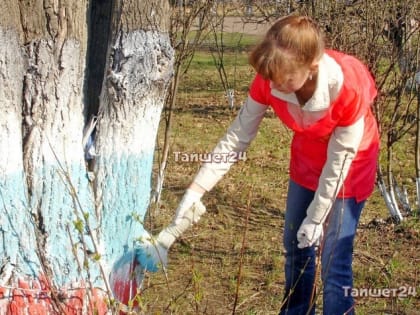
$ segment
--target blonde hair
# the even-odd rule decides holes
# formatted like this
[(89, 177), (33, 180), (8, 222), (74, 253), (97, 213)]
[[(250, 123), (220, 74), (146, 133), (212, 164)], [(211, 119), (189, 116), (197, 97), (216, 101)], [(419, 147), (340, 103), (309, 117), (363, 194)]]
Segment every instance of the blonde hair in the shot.
[(291, 15), (279, 19), (273, 24), (267, 32), (262, 42), (253, 49), (249, 57), (249, 63), (254, 69), (266, 79), (274, 80), (281, 75), (282, 72), (297, 69), (303, 66), (310, 66), (316, 60), (321, 57), (324, 50), (324, 37), (319, 27), (310, 17), (304, 16)]

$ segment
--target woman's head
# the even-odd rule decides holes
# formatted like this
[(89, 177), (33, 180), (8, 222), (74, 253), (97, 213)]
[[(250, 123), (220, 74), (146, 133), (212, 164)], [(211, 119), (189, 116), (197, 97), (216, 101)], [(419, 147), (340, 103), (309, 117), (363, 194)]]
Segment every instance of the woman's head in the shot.
[(291, 15), (279, 19), (273, 24), (267, 32), (262, 42), (254, 48), (250, 55), (249, 61), (252, 67), (265, 78), (275, 82), (279, 80), (286, 73), (291, 73), (305, 69), (310, 69), (317, 66), (317, 63), (324, 50), (324, 38), (317, 24), (310, 18), (306, 16), (297, 16)]

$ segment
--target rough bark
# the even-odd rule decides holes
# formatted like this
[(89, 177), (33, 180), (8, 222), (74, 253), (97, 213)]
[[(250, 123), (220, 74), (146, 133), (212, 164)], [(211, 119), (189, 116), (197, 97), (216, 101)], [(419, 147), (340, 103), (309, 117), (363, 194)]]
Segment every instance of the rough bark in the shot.
[(12, 0), (0, 3), (0, 12), (9, 12), (3, 21), (0, 30), (0, 104), (1, 108), (0, 123), (0, 207), (1, 211), (0, 222), (0, 256), (2, 260), (2, 270), (0, 281), (2, 285), (8, 283), (12, 275), (14, 265), (34, 261), (35, 256), (31, 251), (30, 243), (23, 241), (28, 238), (33, 240), (33, 229), (28, 211), (28, 199), (26, 186), (24, 182), (25, 175), (23, 170), (22, 149), (23, 139), (22, 128), (22, 112), (21, 105), (23, 82), (23, 77), (26, 69), (24, 51), (20, 45), (19, 14), (17, 6), (12, 4)]
[[(147, 234), (142, 224), (149, 202), (151, 188), (150, 183), (156, 133), (168, 83), (172, 75), (173, 51), (170, 45), (168, 34), (162, 31), (167, 25), (162, 23), (165, 19), (157, 19), (162, 24), (144, 24), (145, 16), (151, 16), (151, 10), (157, 17), (166, 12), (162, 4), (166, 1), (153, 1), (154, 6), (145, 9), (143, 1), (126, 1), (119, 3), (121, 15), (119, 21), (114, 20), (115, 25), (109, 52), (109, 62), (100, 100), (99, 119), (96, 140), (97, 157), (95, 172), (97, 176), (95, 184), (96, 202), (101, 218), (102, 235), (107, 259), (115, 262), (128, 253), (139, 239)], [(131, 14), (136, 11), (139, 15)]]
[[(38, 311), (44, 314), (69, 314), (92, 313), (94, 308), (100, 315), (107, 311), (104, 301), (97, 299), (110, 291), (107, 282), (115, 260), (132, 247), (135, 242), (145, 232), (141, 223), (148, 206), (154, 142), (167, 84), (172, 74), (172, 52), (166, 32), (165, 9), (166, 1), (112, 1), (104, 25), (108, 24), (110, 37), (106, 38), (107, 50), (96, 46), (103, 42), (94, 36), (98, 29), (88, 27), (90, 9), (110, 2), (81, 0), (1, 0), (0, 9), (4, 13), (0, 22), (0, 104), (3, 113), (0, 118), (0, 212), (1, 216), (0, 255), (3, 259), (0, 277), (0, 291), (6, 298), (0, 302), (0, 313), (20, 314), (24, 311)], [(98, 156), (92, 173), (87, 167), (84, 149), (84, 128), (91, 115), (99, 115), (98, 129), (87, 139), (95, 143)], [(96, 53), (103, 60), (96, 69), (91, 69)], [(103, 88), (99, 102), (95, 104), (100, 92), (99, 87)]]

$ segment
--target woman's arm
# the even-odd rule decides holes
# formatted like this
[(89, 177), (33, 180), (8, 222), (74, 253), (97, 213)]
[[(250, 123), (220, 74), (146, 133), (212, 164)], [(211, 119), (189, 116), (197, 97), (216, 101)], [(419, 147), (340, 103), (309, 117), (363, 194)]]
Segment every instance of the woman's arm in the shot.
[[(202, 166), (187, 190), (177, 208), (174, 221), (175, 225), (182, 223), (186, 213), (192, 208), (194, 204), (199, 205), (203, 208), (199, 215), (194, 216), (192, 223), (196, 223), (205, 211), (205, 207), (201, 202), (201, 198), (206, 191), (210, 191), (229, 169), (231, 165), (235, 162), (239, 154), (245, 151), (254, 137), (256, 136), (259, 125), (267, 108), (267, 106), (258, 103), (249, 96), (225, 135), (216, 146), (212, 153), (208, 153), (208, 161)], [(174, 234), (170, 237), (164, 233), (159, 240), (167, 246), (170, 246), (177, 236)]]
[(210, 160), (202, 166), (191, 184), (190, 188), (197, 191), (210, 191), (229, 169), (234, 162), (236, 158), (240, 157), (246, 150), (251, 142), (256, 136), (260, 123), (263, 118), (268, 106), (258, 103), (249, 96), (240, 110), (237, 116), (228, 129), (226, 133), (216, 146), (210, 155)]
[(314, 198), (306, 211), (306, 215), (297, 233), (298, 247), (302, 248), (314, 245), (318, 242), (322, 234), (324, 223), (339, 191), (341, 188), (350, 168), (352, 162), (358, 151), (364, 132), (364, 116), (351, 125), (346, 127), (337, 127), (331, 136), (328, 144), (327, 155), (327, 159), (322, 171)]
[(350, 126), (336, 128), (330, 138), (328, 146), (327, 159), (322, 171), (314, 198), (307, 210), (307, 216), (313, 223), (323, 223), (328, 214), (337, 195), (341, 188), (350, 168), (352, 162), (357, 152), (364, 133), (364, 116)]

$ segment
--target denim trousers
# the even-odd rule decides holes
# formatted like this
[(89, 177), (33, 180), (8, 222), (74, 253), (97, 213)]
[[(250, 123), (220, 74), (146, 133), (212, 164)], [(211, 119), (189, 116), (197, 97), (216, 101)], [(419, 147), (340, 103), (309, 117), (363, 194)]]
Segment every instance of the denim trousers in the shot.
[(352, 262), (353, 250), (353, 243), (360, 215), (366, 201), (358, 202), (353, 198), (336, 198), (324, 227), (324, 236), (321, 245), (321, 271), (322, 287), (315, 289), (316, 257), (315, 246), (302, 249), (297, 248), (297, 231), (306, 215), (306, 211), (314, 196), (314, 193), (290, 180), (286, 205), (284, 236), (283, 240), (286, 253), (285, 272), (286, 279), (285, 294), (280, 313), (282, 315), (315, 315), (315, 306), (314, 297), (322, 288), (323, 308), (323, 315), (331, 315), (354, 314), (354, 302), (352, 296), (348, 293), (353, 284)]

